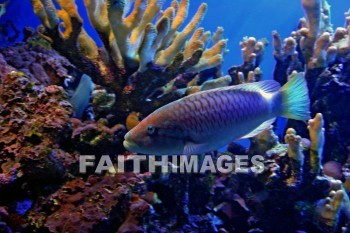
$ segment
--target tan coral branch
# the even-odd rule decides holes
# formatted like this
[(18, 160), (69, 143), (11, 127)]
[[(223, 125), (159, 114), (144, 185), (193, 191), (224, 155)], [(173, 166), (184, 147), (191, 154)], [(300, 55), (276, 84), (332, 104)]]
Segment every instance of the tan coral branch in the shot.
[[(178, 51), (182, 49), (188, 37), (197, 27), (201, 22), (205, 15), (207, 8), (207, 4), (201, 4), (197, 12), (190, 22), (181, 33), (179, 33), (178, 37), (177, 35), (173, 42), (168, 48), (163, 51), (161, 55), (157, 58), (156, 64), (161, 65), (166, 65), (170, 63), (174, 58), (178, 52)], [(181, 11), (181, 7), (180, 5), (180, 9)], [(175, 18), (174, 21), (175, 23)]]

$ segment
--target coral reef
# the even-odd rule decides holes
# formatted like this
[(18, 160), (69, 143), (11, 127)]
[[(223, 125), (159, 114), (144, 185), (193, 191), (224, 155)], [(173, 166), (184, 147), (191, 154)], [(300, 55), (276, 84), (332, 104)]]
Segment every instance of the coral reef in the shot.
[[(125, 151), (122, 145), (123, 135), (151, 112), (169, 102), (199, 91), (261, 80), (263, 75), (260, 65), (265, 55), (267, 40), (245, 37), (241, 41), (242, 65), (231, 66), (226, 77), (221, 69), (224, 55), (228, 52), (221, 26), (212, 34), (200, 26), (208, 6), (202, 3), (193, 18), (179, 31), (189, 13), (189, 0), (173, 0), (170, 6), (162, 11), (163, 0), (84, 0), (89, 20), (82, 19), (73, 0), (31, 0), (35, 12), (42, 24), (35, 33), (30, 27), (24, 30), (25, 41), (6, 48), (0, 48), (0, 231), (5, 232), (256, 232), (332, 232), (349, 231), (350, 207), (349, 195), (350, 189), (350, 111), (346, 106), (350, 99), (349, 79), (350, 75), (350, 12), (346, 13), (346, 26), (333, 30), (329, 5), (326, 0), (301, 0), (305, 15), (290, 36), (283, 40), (277, 31), (272, 34), (275, 61), (274, 79), (282, 85), (297, 72), (304, 72), (309, 86), (313, 118), (306, 122), (289, 121), (283, 138), (278, 138), (272, 126), (250, 140), (249, 149), (232, 141), (226, 152), (207, 152), (215, 161), (223, 154), (235, 160), (237, 155), (261, 155), (264, 159), (264, 170), (261, 175), (251, 163), (248, 174), (232, 173), (211, 174), (150, 174), (145, 163), (141, 174), (131, 173), (133, 160), (138, 156)], [(79, 157), (88, 154), (111, 156), (113, 162), (126, 161), (127, 172), (123, 174), (91, 174), (95, 171), (87, 169), (86, 173), (78, 173)], [(103, 45), (99, 48), (84, 28), (89, 22), (97, 32)], [(174, 169), (175, 164), (166, 164)]]
[[(1, 166), (2, 170), (0, 187), (3, 188), (13, 183), (18, 179), (20, 183), (16, 185), (21, 186), (29, 180), (35, 180), (42, 181), (43, 184), (50, 183), (52, 179), (57, 181), (62, 180), (69, 169), (69, 166), (77, 161), (77, 157), (74, 153), (70, 154), (61, 149), (64, 138), (69, 136), (70, 127), (69, 123), (72, 112), (72, 105), (66, 100), (63, 88), (58, 86), (53, 85), (46, 87), (31, 81), (24, 73), (17, 71), (12, 71), (7, 76), (3, 77), (0, 86), (0, 99), (1, 133), (0, 146)], [(36, 188), (30, 186), (26, 188)]]
[[(195, 231), (218, 232), (296, 232), (300, 231), (307, 232), (339, 232), (341, 226), (345, 226), (349, 219), (349, 199), (342, 182), (322, 174), (321, 158), (324, 136), (323, 119), (321, 114), (317, 114), (314, 119), (309, 120), (309, 135), (312, 142), (305, 148), (302, 139), (294, 129), (288, 129), (285, 138), (285, 146), (289, 149), (283, 153), (270, 155), (265, 161), (265, 171), (260, 174), (255, 173), (243, 174), (190, 175), (188, 187), (188, 198), (187, 203), (191, 213), (188, 217), (188, 221), (183, 224), (180, 231), (185, 232), (187, 228)], [(183, 179), (182, 175), (172, 175), (176, 177), (170, 177), (164, 181), (153, 181), (151, 189), (157, 190), (164, 206), (171, 212), (171, 206), (167, 206), (166, 200), (174, 198), (175, 193), (179, 194), (176, 181)], [(269, 156), (267, 152), (274, 148), (278, 142), (273, 131), (269, 129), (258, 136), (261, 141), (265, 139), (262, 147), (254, 149), (255, 153), (263, 154)], [(150, 225), (157, 224), (156, 228), (152, 229), (156, 232), (163, 232), (162, 229), (177, 228), (170, 224), (168, 219), (161, 225), (161, 217), (156, 215), (152, 217)], [(164, 187), (173, 187), (172, 192), (166, 194), (160, 191)], [(211, 224), (206, 225), (200, 221), (204, 221)], [(235, 157), (234, 153), (228, 155)]]
[[(172, 1), (171, 6), (164, 10), (154, 25), (152, 21), (160, 12), (163, 4), (163, 0), (154, 0), (150, 1), (142, 0), (136, 1), (129, 15), (131, 2), (122, 0), (98, 1), (84, 0), (90, 22), (97, 32), (104, 46), (99, 49), (96, 44), (83, 28), (83, 21), (77, 10), (77, 6), (73, 0), (57, 2), (61, 9), (57, 10), (51, 0), (47, 1), (32, 0), (34, 11), (40, 19), (42, 23), (38, 30), (42, 37), (49, 41), (52, 47), (82, 71), (91, 77), (95, 83), (106, 87), (118, 97), (114, 106), (119, 114), (115, 117), (125, 120), (129, 110), (135, 111), (147, 114), (164, 104), (181, 97), (178, 93), (171, 92), (167, 95), (152, 101), (147, 101), (154, 92), (160, 90), (170, 83), (180, 75), (187, 78), (180, 78), (183, 86), (193, 79), (197, 74), (220, 66), (223, 61), (227, 41), (222, 38), (223, 29), (219, 28), (213, 36), (213, 45), (209, 48), (210, 32), (205, 32), (203, 28), (198, 27), (204, 17), (207, 8), (207, 4), (202, 4), (188, 25), (180, 33), (178, 30), (188, 15), (189, 0)], [(213, 76), (210, 72), (209, 74), (202, 75), (205, 80)], [(176, 85), (171, 89), (176, 89)]]
[[(306, 0), (302, 2), (306, 17), (300, 20), (297, 30), (292, 32), (290, 37), (286, 38), (282, 44), (282, 40), (277, 32), (273, 32), (274, 56), (276, 60), (276, 66), (274, 72), (274, 79), (282, 84), (285, 83), (293, 71), (304, 71), (305, 66), (305, 76), (308, 82), (309, 89), (312, 106), (311, 110), (314, 115), (319, 112), (323, 112), (326, 131), (325, 134), (324, 161), (333, 160), (344, 163), (347, 158), (347, 148), (349, 145), (348, 120), (350, 116), (348, 111), (344, 110), (341, 106), (349, 101), (348, 90), (349, 83), (348, 78), (349, 72), (349, 56), (350, 52), (348, 24), (345, 28), (340, 27), (335, 30), (332, 27), (330, 15), (330, 7), (326, 1), (316, 0)], [(303, 123), (289, 120), (288, 124), (288, 128), (295, 128), (303, 138), (308, 136)]]
[(124, 134), (126, 130), (124, 125), (118, 124), (110, 128), (106, 126), (107, 120), (100, 119), (98, 122), (90, 122), (88, 121), (82, 122), (78, 119), (72, 119), (73, 131), (71, 137), (79, 146), (77, 149), (83, 154), (93, 154), (97, 155), (108, 154), (120, 154), (124, 152), (122, 148), (122, 143)]
[[(88, 152), (117, 154), (123, 152), (121, 141), (125, 132), (123, 124), (108, 128), (102, 119), (98, 122), (82, 122), (78, 119), (73, 118), (73, 107), (69, 102), (68, 96), (63, 87), (55, 85), (44, 86), (39, 81), (23, 72), (9, 66), (1, 55), (1, 69), (8, 73), (1, 78), (0, 87), (0, 202), (1, 209), (0, 228), (4, 232), (48, 230), (52, 232), (63, 231), (74, 232), (91, 230), (95, 227), (102, 229), (109, 227), (115, 230), (123, 224), (123, 229), (135, 227), (142, 229), (140, 220), (142, 215), (149, 210), (148, 204), (136, 196), (132, 198), (131, 187), (136, 183), (142, 183), (142, 179), (133, 174), (123, 175), (117, 177), (99, 176), (90, 176), (84, 181), (82, 177), (77, 177), (79, 156)], [(97, 212), (95, 203), (100, 197), (107, 203), (101, 203), (101, 207)], [(106, 218), (110, 218), (113, 223), (109, 223)], [(83, 203), (80, 209), (76, 205)], [(92, 194), (97, 198), (91, 200)]]
[(232, 82), (231, 84), (235, 85), (250, 82), (260, 81), (262, 78), (262, 72), (259, 66), (263, 59), (265, 48), (268, 44), (267, 40), (263, 39), (258, 41), (253, 37), (245, 37), (240, 44), (242, 49), (243, 64), (238, 66), (233, 66), (228, 70), (229, 74), (232, 78)]
[(92, 176), (88, 177), (86, 181), (80, 178), (77, 178), (67, 182), (61, 189), (57, 191), (35, 206), (28, 214), (28, 225), (27, 230), (31, 231), (35, 231), (46, 228), (51, 232), (89, 232), (93, 231), (136, 232), (142, 231), (142, 225), (139, 221), (145, 212), (149, 211), (149, 205), (143, 200), (136, 195), (132, 194), (132, 188), (143, 180), (133, 175), (120, 175), (116, 177), (102, 176)]
[[(75, 68), (66, 58), (61, 56), (54, 50), (50, 49), (50, 45), (43, 39), (35, 35), (28, 35), (27, 42), (17, 44), (16, 46), (0, 48), (0, 52), (8, 66), (10, 66), (26, 74), (30, 79), (30, 81), (36, 81), (45, 86), (52, 85), (61, 85), (66, 77), (70, 75), (69, 70)], [(7, 72), (1, 72), (0, 78), (6, 77)], [(5, 67), (4, 63), (1, 67)]]

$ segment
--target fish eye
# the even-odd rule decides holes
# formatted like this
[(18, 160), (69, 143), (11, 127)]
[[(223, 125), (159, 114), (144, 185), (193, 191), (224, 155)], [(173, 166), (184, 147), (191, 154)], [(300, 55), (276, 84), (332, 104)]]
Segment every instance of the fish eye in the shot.
[(148, 135), (152, 135), (150, 136), (155, 135), (156, 135), (157, 131), (156, 127), (152, 126), (154, 125), (149, 125), (147, 129)]

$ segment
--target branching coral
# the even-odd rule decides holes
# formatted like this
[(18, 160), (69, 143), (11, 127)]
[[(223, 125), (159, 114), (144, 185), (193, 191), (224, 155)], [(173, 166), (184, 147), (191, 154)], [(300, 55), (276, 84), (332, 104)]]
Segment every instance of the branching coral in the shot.
[[(304, 9), (306, 18), (301, 18), (297, 31), (293, 31), (290, 36), (284, 40), (284, 48), (282, 48), (282, 40), (277, 32), (273, 32), (274, 50), (274, 55), (277, 62), (273, 78), (281, 83), (285, 83), (288, 75), (290, 75), (293, 70), (302, 71), (304, 66), (306, 65), (308, 70), (321, 69), (334, 64), (339, 59), (345, 58), (348, 53), (350, 48), (348, 44), (348, 31), (346, 27), (344, 28), (338, 27), (334, 33), (331, 22), (330, 7), (326, 0), (303, 0), (302, 5)], [(320, 74), (313, 74), (314, 77)]]
[(302, 5), (304, 9), (306, 17), (307, 23), (307, 29), (303, 28), (301, 34), (302, 32), (301, 47), (303, 52), (306, 60), (308, 61), (312, 55), (313, 53), (313, 47), (319, 32), (321, 16), (321, 0), (302, 0)]
[[(274, 54), (276, 61), (276, 66), (274, 72), (274, 79), (283, 85), (294, 70), (299, 71), (303, 71), (305, 66), (305, 76), (308, 82), (313, 115), (319, 112), (324, 113), (325, 123), (325, 128), (330, 129), (325, 132), (325, 157), (342, 156), (340, 160), (344, 160), (346, 148), (349, 144), (349, 140), (345, 132), (346, 124), (342, 119), (347, 119), (349, 115), (347, 111), (338, 112), (337, 108), (342, 109), (337, 103), (336, 99), (347, 102), (348, 96), (348, 81), (349, 69), (348, 69), (350, 49), (349, 44), (348, 26), (340, 27), (335, 30), (332, 29), (330, 7), (326, 0), (303, 0), (302, 5), (304, 9), (306, 18), (301, 19), (297, 30), (291, 33), (291, 37), (286, 38), (283, 45), (282, 40), (277, 32), (273, 32), (274, 50)], [(297, 129), (301, 136), (305, 137), (308, 135), (302, 123), (289, 120), (288, 127)], [(332, 98), (330, 93), (339, 93), (342, 92), (341, 97), (333, 96)]]
[[(322, 229), (326, 232), (334, 232), (336, 231), (341, 209), (345, 213), (349, 212), (348, 197), (340, 180), (334, 180), (331, 178), (327, 178), (330, 191), (329, 196), (318, 201), (315, 208), (314, 217), (315, 223), (319, 229)], [(315, 178), (314, 184), (318, 183), (322, 179), (314, 175), (319, 175), (322, 170), (321, 164), (324, 142), (324, 123), (322, 114), (318, 113), (314, 119), (309, 120), (308, 128), (311, 142), (309, 150), (310, 158), (310, 172)], [(292, 129), (288, 129), (285, 139), (289, 146), (288, 156), (293, 160), (291, 165), (292, 175), (297, 173), (299, 177), (294, 177), (293, 181), (294, 185), (300, 183), (304, 157), (300, 144), (300, 136), (295, 136), (295, 131)]]
[[(337, 232), (339, 228), (349, 220), (349, 200), (345, 190), (341, 181), (325, 176), (322, 172), (321, 162), (324, 143), (324, 122), (322, 114), (317, 114), (314, 118), (309, 121), (309, 133), (310, 143), (304, 143), (305, 139), (301, 138), (294, 129), (288, 129), (285, 136), (285, 141), (288, 145), (288, 157), (283, 154), (276, 154), (268, 160), (265, 161), (265, 172), (252, 179), (245, 177), (235, 178), (239, 180), (244, 180), (244, 184), (238, 184), (233, 181), (238, 187), (231, 191), (229, 185), (234, 176), (230, 177), (219, 175), (225, 182), (221, 180), (220, 185), (216, 187), (216, 196), (223, 195), (228, 192), (233, 193), (244, 193), (248, 196), (243, 197), (247, 204), (252, 216), (247, 220), (247, 225), (269, 232), (279, 231), (294, 232), (301, 229), (311, 232)], [(260, 140), (258, 148), (254, 143), (250, 149), (255, 149), (254, 154), (259, 154), (268, 155), (267, 151), (274, 147), (275, 143), (267, 143), (260, 139), (269, 139), (268, 142), (272, 142), (274, 137), (266, 131), (257, 136), (255, 140)], [(237, 207), (231, 206), (230, 211), (226, 211), (224, 223), (232, 222), (235, 218), (228, 214), (233, 211), (239, 211)], [(284, 226), (289, 226), (294, 220), (296, 225), (292, 229), (286, 230)], [(289, 215), (287, 222), (283, 222), (285, 212)], [(259, 187), (258, 182), (264, 182), (264, 187)], [(241, 222), (238, 227), (242, 227)], [(226, 221), (225, 218), (231, 219)]]
[[(190, 182), (185, 186), (189, 193), (189, 199), (187, 203), (190, 207), (194, 205), (197, 209), (191, 210), (190, 221), (179, 230), (189, 229), (206, 229), (206, 231), (215, 231), (216, 227), (220, 227), (222, 232), (295, 232), (299, 231), (312, 232), (335, 232), (349, 220), (350, 203), (341, 181), (325, 176), (322, 171), (321, 160), (323, 140), (323, 121), (322, 114), (317, 114), (309, 123), (309, 131), (311, 142), (307, 144), (297, 133), (295, 129), (288, 129), (284, 139), (288, 150), (278, 150), (283, 153), (267, 153), (279, 145), (278, 139), (270, 128), (254, 138), (249, 149), (253, 155), (259, 154), (265, 156), (264, 173), (255, 173), (252, 168), (248, 174), (231, 173), (227, 174), (193, 175), (189, 175)], [(167, 205), (168, 199), (172, 200), (172, 193), (181, 194), (184, 190), (178, 190), (177, 186), (182, 177), (176, 174), (171, 174), (169, 179), (165, 181), (154, 181), (150, 183), (155, 191), (165, 187), (174, 187), (166, 194), (158, 193), (163, 205), (168, 211), (172, 208)], [(199, 203), (206, 203), (205, 212), (206, 216), (214, 215), (222, 221), (206, 220), (206, 223), (212, 221), (210, 226), (204, 224), (198, 225), (202, 215), (195, 215), (196, 211), (201, 212)], [(156, 217), (152, 217), (150, 225), (157, 224), (158, 228), (167, 227), (158, 222)], [(225, 155), (235, 157), (235, 153)], [(211, 195), (207, 194), (209, 188)]]
[(240, 44), (242, 52), (243, 64), (239, 66), (234, 66), (229, 69), (229, 73), (232, 78), (232, 84), (236, 85), (248, 82), (260, 81), (262, 77), (262, 72), (259, 66), (264, 56), (265, 48), (268, 44), (268, 43), (265, 39), (257, 41), (254, 37), (245, 37)]
[[(270, 128), (250, 140), (250, 149), (231, 144), (228, 155), (235, 159), (235, 154), (264, 155), (264, 173), (257, 175), (255, 167), (250, 167), (248, 174), (154, 175), (145, 186), (139, 176), (129, 173), (113, 177), (105, 175), (76, 174), (72, 168), (77, 162), (79, 154), (123, 154), (125, 150), (120, 143), (124, 134), (155, 108), (186, 95), (218, 87), (258, 81), (263, 77), (260, 66), (267, 44), (266, 40), (258, 40), (253, 37), (244, 37), (241, 43), (242, 64), (231, 68), (227, 77), (220, 71), (228, 42), (223, 37), (223, 28), (219, 27), (213, 35), (199, 26), (207, 9), (206, 3), (201, 5), (189, 24), (182, 26), (189, 11), (189, 0), (174, 1), (162, 12), (163, 0), (84, 0), (90, 22), (100, 37), (103, 47), (99, 48), (83, 27), (83, 20), (73, 0), (32, 0), (33, 8), (43, 24), (38, 29), (42, 39), (28, 34), (26, 42), (0, 51), (1, 84), (0, 89), (0, 197), (0, 204), (9, 207), (13, 206), (8, 199), (18, 201), (18, 195), (7, 195), (13, 188), (24, 196), (34, 199), (34, 208), (24, 217), (20, 217), (10, 208), (4, 218), (0, 212), (0, 219), (14, 227), (21, 226), (27, 231), (98, 231), (102, 229), (116, 232), (143, 231), (145, 225), (150, 232), (157, 227), (178, 227), (185, 231), (222, 232), (243, 232), (263, 230), (267, 232), (295, 232), (300, 229), (311, 232), (333, 231), (343, 225), (342, 218), (350, 218), (350, 203), (347, 193), (350, 181), (347, 173), (345, 185), (327, 175), (336, 174), (338, 179), (348, 172), (342, 162), (350, 147), (348, 121), (350, 114), (346, 106), (349, 100), (349, 80), (350, 22), (348, 13), (345, 27), (332, 30), (330, 8), (325, 0), (301, 0), (306, 18), (300, 20), (298, 29), (283, 41), (277, 32), (273, 32), (274, 55), (276, 62), (274, 78), (283, 85), (295, 72), (306, 71), (314, 118), (309, 121), (307, 128), (304, 122), (289, 126), (282, 143)], [(71, 72), (81, 70), (83, 80), (90, 76), (97, 85), (93, 86), (88, 81), (83, 106), (89, 105), (90, 93), (94, 87), (92, 105), (96, 116), (87, 121), (72, 118), (73, 110), (64, 91), (71, 92), (69, 86)], [(338, 169), (333, 173), (323, 172), (321, 163), (333, 158), (326, 169)], [(156, 212), (144, 222), (143, 216), (150, 209)], [(130, 155), (112, 160), (131, 162)], [(37, 181), (50, 182), (53, 178), (59, 182), (45, 186)], [(215, 159), (222, 153), (216, 152), (210, 155)], [(80, 103), (71, 97), (70, 102)], [(65, 89), (52, 84), (64, 85)]]
[[(103, 48), (98, 48), (82, 27), (83, 23), (74, 0), (62, 0), (56, 1), (61, 9), (56, 11), (52, 0), (32, 0), (34, 11), (41, 20), (42, 26), (37, 29), (42, 37), (51, 42), (53, 48), (57, 50), (82, 71), (92, 77), (94, 82), (102, 85), (112, 90), (118, 96), (116, 105), (120, 113), (117, 117), (124, 118), (126, 109), (129, 109), (148, 113), (163, 104), (181, 97), (181, 95), (175, 94), (161, 101), (145, 101), (155, 90), (161, 88), (179, 75), (192, 72), (191, 76), (184, 83), (188, 83), (199, 72), (220, 66), (223, 61), (223, 56), (226, 52), (226, 40), (222, 38), (223, 28), (219, 28), (213, 37), (213, 47), (207, 47), (211, 32), (204, 32), (204, 28), (198, 28), (205, 15), (207, 4), (202, 4), (188, 25), (181, 32), (177, 32), (188, 15), (189, 0), (180, 1), (174, 0), (169, 8), (161, 12), (163, 0), (136, 0), (129, 15), (130, 3), (124, 0), (97, 1), (85, 0), (85, 5), (91, 23), (98, 33), (103, 44)], [(153, 22), (157, 15), (160, 15), (153, 25)], [(127, 76), (134, 73), (128, 80)]]
[[(307, 6), (303, 6), (306, 12), (313, 11), (314, 13), (307, 17), (308, 21), (308, 28), (301, 28), (299, 32), (302, 37), (300, 43), (301, 50), (303, 51), (305, 57), (306, 63), (310, 68), (325, 67), (334, 62), (336, 58), (344, 55), (349, 52), (348, 37), (346, 28), (337, 28), (334, 33), (330, 21), (330, 15), (329, 6), (326, 0), (322, 1), (321, 7), (314, 5), (314, 10), (309, 9)], [(307, 31), (306, 36), (302, 31)], [(320, 18), (317, 16), (319, 13), (322, 17)], [(320, 28), (321, 29), (318, 31), (314, 29)], [(315, 38), (311, 40), (307, 38)]]
[(289, 186), (290, 185), (299, 185), (301, 182), (301, 175), (304, 162), (304, 155), (302, 149), (301, 141), (301, 137), (297, 135), (294, 129), (288, 129), (285, 136), (285, 140), (286, 142), (289, 146), (288, 151), (288, 155), (290, 159), (291, 171), (291, 176), (289, 180), (287, 181)]
[(274, 57), (276, 61), (276, 64), (274, 72), (274, 79), (282, 85), (286, 82), (288, 76), (294, 71), (303, 71), (302, 65), (299, 59), (299, 54), (297, 51), (297, 40), (292, 37), (285, 38), (283, 44), (279, 34), (275, 31), (271, 34), (273, 35)]
[(324, 123), (322, 114), (317, 114), (314, 119), (309, 120), (309, 124), (308, 127), (310, 134), (309, 133), (312, 144), (311, 142), (310, 151), (310, 161), (311, 167), (315, 168), (311, 171), (317, 174), (320, 171), (323, 152), (324, 142), (325, 141), (324, 134)]
[(332, 190), (327, 198), (321, 200), (317, 203), (316, 212), (316, 223), (320, 225), (318, 226), (323, 229), (324, 229), (325, 232), (334, 232), (337, 225), (338, 224), (339, 216), (343, 203), (344, 198), (344, 194), (343, 190), (335, 188), (335, 190)]

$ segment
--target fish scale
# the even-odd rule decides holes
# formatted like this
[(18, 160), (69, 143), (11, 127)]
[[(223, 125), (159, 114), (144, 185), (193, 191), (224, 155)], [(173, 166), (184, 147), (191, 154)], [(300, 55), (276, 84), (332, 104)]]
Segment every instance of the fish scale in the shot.
[(157, 110), (147, 117), (128, 133), (125, 136), (124, 146), (128, 149), (135, 152), (160, 155), (169, 154), (195, 154), (207, 152), (224, 146), (235, 139), (252, 137), (261, 132), (269, 126), (277, 116), (282, 116), (293, 119), (300, 120), (308, 119), (309, 115), (309, 104), (307, 84), (302, 74), (298, 74), (298, 78), (294, 78), (282, 87), (276, 81), (270, 80), (254, 83), (245, 84), (220, 88), (196, 93), (168, 104)]
[[(233, 126), (243, 120), (248, 119), (251, 115), (259, 113), (266, 109), (267, 104), (262, 104), (264, 101), (260, 94), (256, 93), (233, 93), (233, 91), (226, 91), (222, 92), (217, 92), (208, 93), (208, 95), (202, 96), (201, 95), (193, 96), (180, 104), (179, 108), (184, 108), (184, 114), (190, 117), (181, 117), (180, 121), (182, 122), (185, 128), (199, 132), (208, 132), (221, 127)], [(199, 114), (198, 106), (205, 106), (201, 109), (205, 114)], [(261, 105), (255, 105), (259, 100)], [(259, 109), (259, 107), (263, 107), (263, 109)]]
[[(264, 100), (259, 93), (253, 93), (237, 91), (232, 91), (215, 92), (211, 92), (206, 95), (200, 95), (192, 96), (179, 104), (179, 108), (184, 108), (184, 115), (179, 118), (185, 129), (194, 131), (198, 133), (210, 134), (214, 130), (227, 127), (231, 128), (243, 121), (250, 118), (251, 115), (259, 114), (257, 112), (263, 112), (267, 104), (262, 104)], [(198, 112), (198, 106), (201, 106), (201, 110)], [(260, 100), (260, 105), (255, 104)]]

